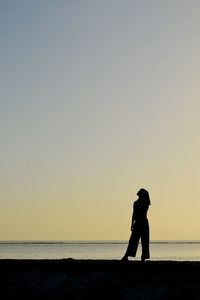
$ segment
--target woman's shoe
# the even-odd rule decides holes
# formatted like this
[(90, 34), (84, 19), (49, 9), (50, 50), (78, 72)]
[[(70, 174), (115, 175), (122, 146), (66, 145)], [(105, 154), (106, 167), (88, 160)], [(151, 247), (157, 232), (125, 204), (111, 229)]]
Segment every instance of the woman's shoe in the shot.
[(128, 262), (129, 261), (127, 256), (125, 256), (120, 260), (123, 262)]

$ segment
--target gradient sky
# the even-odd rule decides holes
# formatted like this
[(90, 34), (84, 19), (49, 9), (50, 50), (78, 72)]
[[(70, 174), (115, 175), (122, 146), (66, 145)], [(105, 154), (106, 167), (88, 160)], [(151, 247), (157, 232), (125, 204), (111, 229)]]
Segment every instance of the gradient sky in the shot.
[(137, 199), (136, 192), (142, 187), (148, 189), (152, 203), (149, 212), (151, 239), (200, 239), (200, 136), (199, 132), (200, 124), (200, 1), (194, 0), (144, 0), (74, 0), (42, 0), (0, 0), (0, 136), (1, 140), (0, 155), (0, 240), (37, 239), (41, 240), (112, 239), (129, 239), (133, 200)]

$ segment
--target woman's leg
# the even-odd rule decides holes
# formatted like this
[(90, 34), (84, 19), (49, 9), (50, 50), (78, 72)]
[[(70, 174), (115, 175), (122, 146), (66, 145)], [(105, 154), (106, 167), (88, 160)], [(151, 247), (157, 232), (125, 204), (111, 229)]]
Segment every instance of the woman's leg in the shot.
[(139, 227), (137, 223), (136, 222), (133, 226), (133, 228), (129, 241), (127, 249), (125, 254), (123, 258), (121, 259), (123, 260), (127, 260), (129, 255), (130, 256), (135, 257), (136, 255), (137, 250), (139, 242), (140, 236), (141, 238), (140, 229), (140, 225)]
[(149, 245), (149, 225), (148, 220), (145, 220), (144, 225), (143, 223), (143, 227), (141, 231), (141, 237), (142, 251), (141, 260), (144, 261), (145, 259), (149, 259), (150, 258)]

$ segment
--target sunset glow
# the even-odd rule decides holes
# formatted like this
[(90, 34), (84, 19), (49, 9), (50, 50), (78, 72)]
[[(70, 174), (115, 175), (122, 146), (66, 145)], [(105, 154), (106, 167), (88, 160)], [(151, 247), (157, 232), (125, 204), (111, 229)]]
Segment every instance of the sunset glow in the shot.
[(199, 133), (200, 123), (199, 113), (200, 109), (200, 59), (199, 19), (200, 1), (130, 1), (126, 0), (78, 1), (19, 1), (0, 1), (1, 54), (0, 59), (1, 68), (0, 93), (0, 134), (1, 138), (0, 173), (0, 240), (84, 240), (129, 239), (133, 200), (137, 199), (136, 193), (142, 186), (149, 191), (152, 204), (148, 212), (152, 239), (199, 239), (200, 227), (199, 217), (200, 205), (200, 137)]

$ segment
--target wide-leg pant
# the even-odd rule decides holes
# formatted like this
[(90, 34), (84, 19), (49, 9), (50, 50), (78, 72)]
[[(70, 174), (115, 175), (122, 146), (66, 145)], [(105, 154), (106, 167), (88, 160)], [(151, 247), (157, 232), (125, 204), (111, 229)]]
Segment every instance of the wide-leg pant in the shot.
[(129, 241), (128, 247), (127, 250), (127, 256), (130, 256), (135, 257), (136, 255), (137, 250), (139, 242), (140, 238), (141, 239), (142, 249), (142, 259), (148, 259), (150, 258), (149, 245), (149, 226), (148, 219), (144, 219), (146, 220), (139, 221), (135, 221)]

